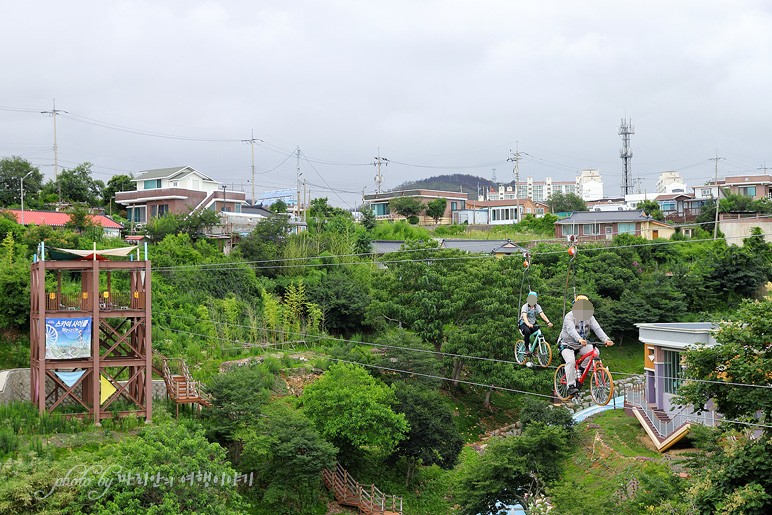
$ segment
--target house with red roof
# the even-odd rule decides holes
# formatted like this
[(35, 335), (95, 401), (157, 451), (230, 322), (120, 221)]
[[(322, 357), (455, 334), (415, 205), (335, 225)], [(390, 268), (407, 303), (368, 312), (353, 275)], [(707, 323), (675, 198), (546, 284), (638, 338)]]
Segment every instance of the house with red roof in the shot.
[[(63, 212), (24, 210), (23, 212), (20, 210), (11, 209), (5, 211), (15, 216), (17, 223), (25, 225), (45, 225), (53, 227), (64, 227), (70, 220), (70, 214)], [(90, 215), (90, 218), (93, 223), (102, 227), (106, 237), (120, 237), (120, 231), (124, 228), (122, 224), (118, 223), (104, 215)]]

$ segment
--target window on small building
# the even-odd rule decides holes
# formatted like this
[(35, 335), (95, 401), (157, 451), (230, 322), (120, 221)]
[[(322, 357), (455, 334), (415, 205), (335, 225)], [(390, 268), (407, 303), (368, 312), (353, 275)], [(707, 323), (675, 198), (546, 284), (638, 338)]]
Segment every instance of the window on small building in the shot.
[(596, 224), (583, 224), (582, 229), (583, 236), (584, 235), (591, 235), (598, 234), (597, 228)]
[(152, 180), (148, 180), (144, 181), (144, 189), (154, 189), (161, 188), (161, 179), (154, 179)]
[(674, 211), (676, 210), (676, 206), (675, 201), (666, 201), (660, 203), (660, 207), (661, 211)]
[(681, 366), (681, 357), (679, 352), (674, 351), (664, 350), (664, 391), (667, 393), (676, 394), (683, 378), (683, 370)]
[(156, 215), (160, 217), (163, 216), (167, 214), (169, 210), (169, 208), (168, 204), (162, 204), (158, 206), (158, 215)]
[(576, 225), (572, 225), (566, 224), (568, 225), (562, 225), (562, 235), (565, 236), (572, 235), (576, 235), (577, 233), (577, 227)]
[(618, 226), (618, 234), (635, 234), (635, 223), (619, 223)]
[(536, 214), (539, 215), (543, 215), (545, 213), (544, 208), (536, 208)]
[(737, 188), (740, 195), (742, 195), (751, 197), (755, 197), (756, 195), (756, 186), (742, 186)]
[(458, 210), (458, 202), (454, 201), (452, 201), (451, 204), (451, 211), (455, 211)]

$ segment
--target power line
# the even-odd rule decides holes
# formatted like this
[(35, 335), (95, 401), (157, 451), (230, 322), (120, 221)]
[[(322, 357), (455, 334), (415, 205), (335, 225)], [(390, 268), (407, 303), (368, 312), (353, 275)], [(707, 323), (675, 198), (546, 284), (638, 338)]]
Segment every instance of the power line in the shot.
[[(219, 263), (210, 263), (170, 266), (153, 268), (159, 271), (169, 271), (191, 269), (207, 269), (220, 270), (239, 269), (240, 266), (264, 263), (282, 263), (292, 261), (301, 261), (347, 257), (356, 257), (375, 256), (375, 253), (358, 253), (354, 254), (348, 254), (287, 258), (279, 258), (267, 260), (249, 261), (238, 261)], [(582, 252), (592, 252), (602, 250), (611, 250), (692, 243), (702, 243), (714, 241), (711, 237), (706, 239), (676, 240), (635, 244), (611, 246), (583, 247)], [(379, 260), (378, 263), (389, 264), (414, 262), (491, 259), (496, 257), (486, 254), (479, 255), (471, 254), (461, 256), (445, 258), (428, 257), (413, 259), (393, 259)], [(267, 269), (306, 266), (312, 267), (323, 266), (334, 266), (364, 264), (372, 265), (372, 261), (348, 261), (340, 263), (313, 263), (286, 265), (255, 266), (254, 269)], [(437, 248), (423, 248), (419, 249), (407, 249), (390, 252), (385, 254), (397, 254), (405, 252), (438, 251), (452, 251), (457, 249)], [(544, 251), (537, 253), (541, 255), (564, 254), (565, 250), (556, 251)], [(723, 238), (727, 240), (740, 239), (747, 239), (749, 236), (734, 236)], [(556, 242), (556, 238), (548, 240), (533, 240), (541, 242)], [(759, 236), (767, 236), (771, 234), (763, 233)], [(700, 224), (713, 223), (711, 222), (704, 222)]]
[[(500, 386), (493, 384), (480, 383), (461, 379), (456, 379), (443, 376), (393, 368), (334, 357), (325, 354), (324, 359), (371, 368), (416, 376), (452, 382), (453, 384), (461, 383), (485, 388), (498, 390), (544, 398), (552, 400), (555, 396)], [(719, 422), (732, 423), (754, 427), (772, 428), (772, 425), (734, 420), (726, 419), (720, 419)], [(203, 337), (234, 342), (238, 343), (237, 341), (216, 337), (209, 335), (199, 335)], [(165, 329), (175, 332), (186, 333), (188, 332), (167, 327)], [(276, 345), (284, 345), (298, 342), (284, 342)]]
[(351, 205), (347, 202), (339, 195), (335, 189), (331, 188), (329, 184), (326, 180), (318, 171), (304, 153), (298, 147), (298, 153), (303, 155), (304, 158), (309, 165), (312, 169), (327, 186), (344, 204), (353, 209)]
[[(331, 340), (343, 343), (350, 343), (381, 348), (385, 348), (458, 358), (502, 363), (510, 365), (526, 366), (515, 361), (502, 359), (452, 353), (427, 349), (420, 349), (416, 348), (340, 338), (329, 335), (315, 335), (294, 331), (288, 331), (281, 329), (272, 329), (265, 327), (256, 327), (216, 320), (210, 320), (211, 323), (225, 326), (242, 328), (276, 333), (284, 335), (290, 335), (301, 336), (305, 339)], [(697, 379), (680, 377), (658, 376), (664, 379), (690, 382), (761, 388), (766, 389), (772, 389), (772, 384), (739, 383), (728, 381)], [(608, 371), (614, 376), (640, 376), (640, 373), (625, 373), (618, 371)], [(163, 314), (189, 320), (200, 320), (197, 318), (162, 312)], [(557, 369), (558, 366), (539, 366), (539, 369)], [(197, 336), (207, 337), (207, 335), (188, 333)]]

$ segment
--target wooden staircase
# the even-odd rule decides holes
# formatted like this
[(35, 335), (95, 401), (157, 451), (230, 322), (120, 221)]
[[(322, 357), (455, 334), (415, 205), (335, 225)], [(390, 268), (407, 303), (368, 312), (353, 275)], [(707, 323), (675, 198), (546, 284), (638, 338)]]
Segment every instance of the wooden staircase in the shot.
[[(182, 359), (178, 358), (169, 358), (162, 356), (163, 367), (162, 368), (162, 373), (166, 386), (168, 395), (176, 403), (176, 415), (179, 416), (179, 408), (180, 404), (190, 404), (200, 410), (203, 407), (211, 407), (211, 401), (202, 393), (200, 382), (193, 380), (186, 362)], [(176, 362), (175, 372), (172, 371), (169, 365), (170, 360)]]
[(372, 484), (368, 486), (360, 484), (348, 474), (347, 470), (337, 462), (334, 469), (323, 469), (323, 479), (326, 486), (334, 495), (336, 500), (339, 504), (358, 508), (360, 512), (366, 515), (402, 515), (402, 498), (395, 496), (387, 496)]

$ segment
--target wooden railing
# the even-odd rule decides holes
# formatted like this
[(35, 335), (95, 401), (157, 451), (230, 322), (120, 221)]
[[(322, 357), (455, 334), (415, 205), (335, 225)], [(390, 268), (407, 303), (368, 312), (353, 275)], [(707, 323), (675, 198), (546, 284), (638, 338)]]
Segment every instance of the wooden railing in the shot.
[(372, 484), (368, 486), (359, 484), (354, 478), (349, 475), (347, 470), (336, 462), (335, 469), (323, 469), (323, 479), (328, 489), (332, 491), (338, 504), (356, 507), (366, 515), (389, 515), (402, 514), (402, 497), (388, 496)]
[(163, 363), (162, 367), (164, 379), (169, 397), (178, 404), (195, 403), (201, 406), (211, 406), (211, 400), (201, 392), (201, 383), (193, 380), (188, 367), (185, 361), (181, 359), (176, 359), (178, 362), (179, 373), (173, 373), (169, 365), (170, 358), (162, 357)]
[[(135, 291), (133, 292), (101, 292), (97, 300), (99, 309), (104, 311), (138, 309), (145, 309), (145, 292), (141, 291)], [(93, 308), (93, 299), (88, 292), (84, 292), (73, 294), (69, 294), (54, 292), (48, 292), (46, 295), (46, 311), (91, 311)]]

